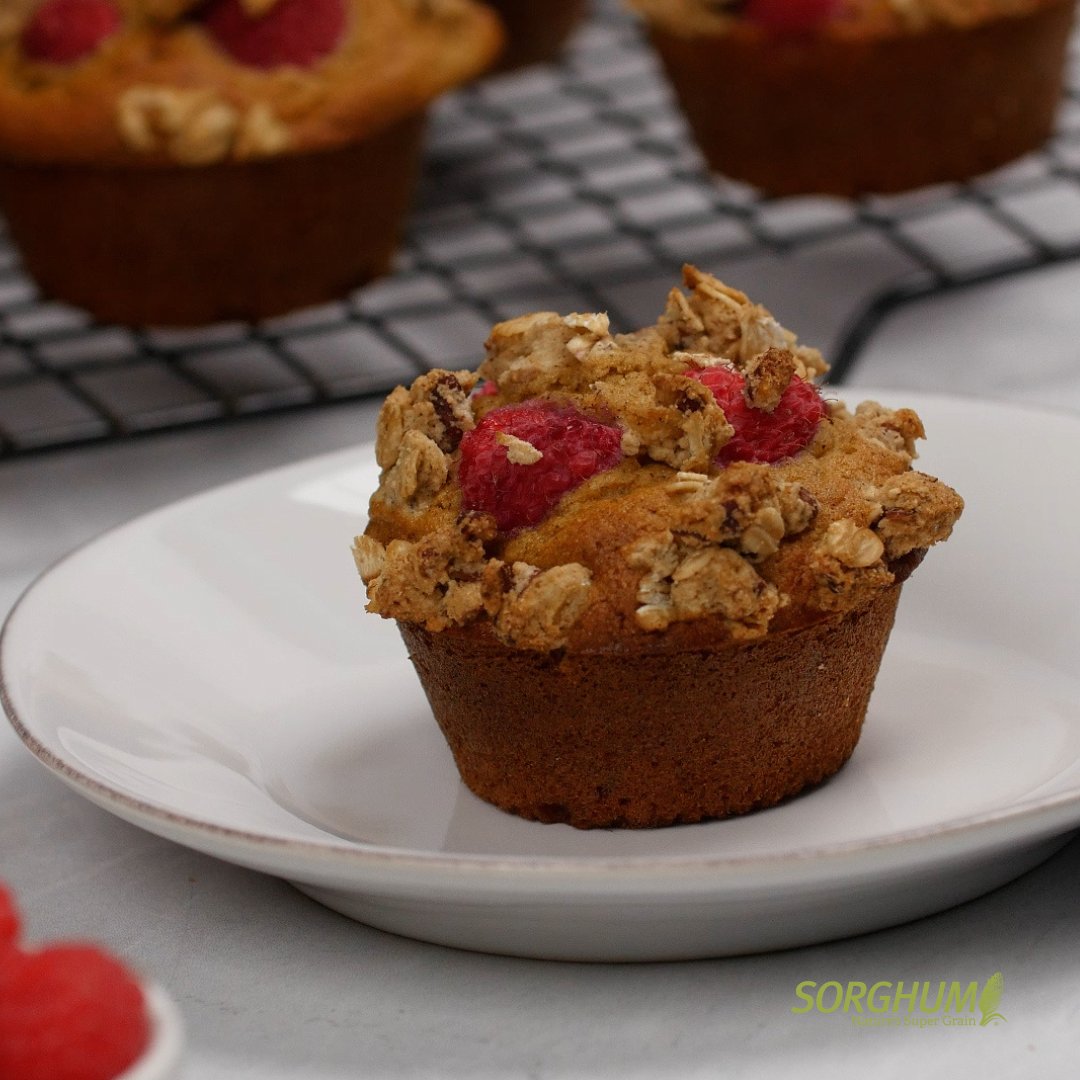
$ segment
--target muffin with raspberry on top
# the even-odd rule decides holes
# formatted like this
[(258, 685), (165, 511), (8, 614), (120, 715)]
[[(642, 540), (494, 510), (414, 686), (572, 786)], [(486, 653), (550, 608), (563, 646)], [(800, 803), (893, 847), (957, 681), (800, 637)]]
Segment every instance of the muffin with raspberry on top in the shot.
[(583, 827), (648, 827), (722, 817), (769, 806), (837, 772), (855, 749), (902, 585), (930, 546), (948, 537), (963, 505), (946, 484), (910, 468), (923, 427), (916, 413), (865, 402), (853, 412), (824, 398), (814, 383), (825, 361), (744, 294), (689, 266), (656, 325), (628, 335), (611, 334), (606, 316), (537, 313), (495, 326), (478, 371), (434, 371), (391, 393), (380, 414), (375, 454), (382, 471), (366, 530), (353, 547), (371, 611), (396, 620), (465, 783), (479, 796), (522, 817)]
[(1075, 0), (628, 0), (643, 16), (700, 148), (712, 169), (776, 195), (820, 193), (848, 196), (872, 192), (895, 192), (979, 175), (1035, 149), (1049, 137), (1062, 90), (1066, 51)]
[(256, 319), (334, 298), (387, 270), (412, 189), (426, 107), (436, 95), (482, 72), (500, 50), (501, 28), (489, 9), (466, 0), (19, 0), (0, 25), (0, 202), (28, 270), (45, 292), (86, 308), (101, 319), (133, 324), (191, 325), (233, 318)]

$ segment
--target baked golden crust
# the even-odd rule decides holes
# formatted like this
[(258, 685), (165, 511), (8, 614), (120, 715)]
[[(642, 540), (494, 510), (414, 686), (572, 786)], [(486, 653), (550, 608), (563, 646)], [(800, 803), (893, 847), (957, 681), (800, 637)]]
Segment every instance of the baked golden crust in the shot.
[(124, 26), (91, 57), (70, 66), (29, 62), (18, 46), (18, 26), (31, 5), (0, 36), (0, 155), (15, 162), (139, 165), (198, 164), (334, 148), (363, 138), (421, 110), (434, 96), (482, 71), (497, 54), (502, 35), (494, 14), (470, 0), (348, 0), (349, 23), (341, 46), (309, 70), (288, 66), (264, 70), (238, 64), (195, 22), (182, 20), (183, 0), (126, 0)]
[[(369, 610), (438, 632), (453, 628), (477, 640), (529, 649), (582, 651), (716, 648), (806, 626), (864, 606), (894, 584), (896, 562), (947, 537), (964, 504), (951, 488), (910, 468), (923, 427), (916, 413), (864, 402), (853, 413), (835, 401), (808, 448), (780, 464), (716, 464), (717, 454), (732, 433), (723, 413), (703, 384), (684, 375), (687, 369), (727, 362), (747, 375), (749, 398), (767, 410), (796, 370), (810, 376), (825, 368), (819, 353), (804, 346), (743, 294), (688, 266), (684, 274), (690, 295), (674, 291), (657, 325), (630, 335), (612, 336), (604, 316), (536, 314), (495, 327), (480, 374), (495, 392), (471, 396), (475, 375), (436, 371), (391, 394), (380, 418), (377, 456), (383, 471), (365, 536), (357, 539), (357, 565), (369, 589)], [(540, 524), (505, 537), (484, 515), (463, 514), (455, 475), (460, 437), (490, 408), (539, 397), (573, 405), (587, 414), (611, 417), (622, 429), (623, 461), (567, 494)], [(529, 595), (533, 605), (551, 610), (524, 634), (501, 612), (518, 601), (526, 584), (543, 580)], [(472, 538), (467, 559), (459, 541), (464, 528)]]

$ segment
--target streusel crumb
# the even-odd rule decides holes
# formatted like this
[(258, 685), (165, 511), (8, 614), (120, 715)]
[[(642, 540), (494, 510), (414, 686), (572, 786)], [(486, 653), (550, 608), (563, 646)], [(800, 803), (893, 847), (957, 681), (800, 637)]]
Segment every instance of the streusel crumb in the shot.
[[(463, 626), (524, 650), (604, 649), (666, 632), (686, 641), (749, 641), (863, 606), (896, 579), (896, 561), (947, 538), (964, 505), (952, 488), (911, 468), (924, 427), (916, 413), (865, 401), (852, 412), (839, 402), (823, 402), (808, 380), (826, 368), (818, 350), (800, 344), (766, 309), (709, 275), (688, 266), (683, 274), (688, 291), (673, 290), (656, 324), (631, 334), (612, 334), (606, 315), (534, 313), (495, 326), (478, 373), (433, 371), (389, 395), (379, 418), (376, 454), (383, 471), (366, 536), (357, 539), (355, 555), (374, 612), (433, 630)], [(518, 493), (547, 486), (554, 492), (526, 522), (502, 515), (496, 492), (487, 492), (489, 466), (490, 485), (511, 484)], [(593, 425), (605, 438), (568, 446), (543, 433), (567, 423)], [(471, 491), (484, 489), (484, 514), (462, 498), (463, 453)], [(768, 438), (785, 456), (753, 459), (754, 441)], [(474, 451), (472, 442), (490, 426), (495, 434)]]

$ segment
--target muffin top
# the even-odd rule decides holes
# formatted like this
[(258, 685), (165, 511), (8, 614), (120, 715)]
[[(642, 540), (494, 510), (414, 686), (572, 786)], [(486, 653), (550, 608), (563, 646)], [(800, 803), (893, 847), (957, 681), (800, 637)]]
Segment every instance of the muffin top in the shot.
[(532, 650), (586, 650), (718, 647), (802, 627), (863, 606), (905, 574), (927, 547), (948, 537), (964, 503), (948, 485), (910, 468), (924, 428), (915, 412), (866, 402), (853, 411), (822, 396), (811, 381), (827, 367), (818, 351), (802, 345), (761, 306), (709, 275), (687, 266), (684, 291), (673, 289), (658, 323), (629, 335), (612, 335), (605, 315), (532, 314), (495, 326), (478, 372), (434, 370), (390, 394), (379, 415), (376, 455), (382, 470), (365, 535), (355, 538), (354, 555), (374, 612), (386, 617)]
[(688, 36), (734, 33), (740, 36), (815, 35), (852, 39), (924, 31), (935, 26), (971, 27), (1003, 16), (1027, 14), (1040, 8), (1072, 0), (628, 0), (630, 5), (668, 32)]
[(469, 0), (5, 0), (0, 17), (0, 156), (20, 162), (193, 166), (333, 148), (364, 137), (422, 109), (435, 95), (481, 72), (496, 55), (502, 38), (498, 22), (488, 9)]

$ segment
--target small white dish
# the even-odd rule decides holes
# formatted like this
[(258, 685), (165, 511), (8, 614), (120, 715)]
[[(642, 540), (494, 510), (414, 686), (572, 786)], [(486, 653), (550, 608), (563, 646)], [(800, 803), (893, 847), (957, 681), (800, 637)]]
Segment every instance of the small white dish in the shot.
[(45, 574), (15, 607), (0, 641), (0, 687), (9, 717), (31, 752), (85, 797), (146, 829), (215, 856), (289, 879), (319, 901), (372, 925), (413, 937), (472, 949), (551, 958), (641, 960), (712, 956), (788, 947), (864, 932), (942, 910), (1002, 884), (1047, 858), (1080, 824), (1080, 567), (1073, 540), (1080, 530), (1080, 418), (976, 401), (865, 390), (857, 395), (917, 407), (930, 433), (921, 467), (953, 483), (969, 503), (953, 540), (932, 552), (907, 586), (861, 744), (849, 765), (823, 787), (779, 807), (735, 820), (652, 831), (579, 831), (521, 821), (480, 802), (462, 787), (393, 625), (368, 614), (347, 547), (363, 521), (375, 475), (370, 448), (325, 457), (213, 491), (132, 522), (83, 548)]
[(151, 1040), (144, 1054), (116, 1080), (177, 1080), (184, 1039), (184, 1031), (182, 1019), (176, 1004), (163, 988), (156, 984), (144, 984), (143, 991), (151, 1023)]

